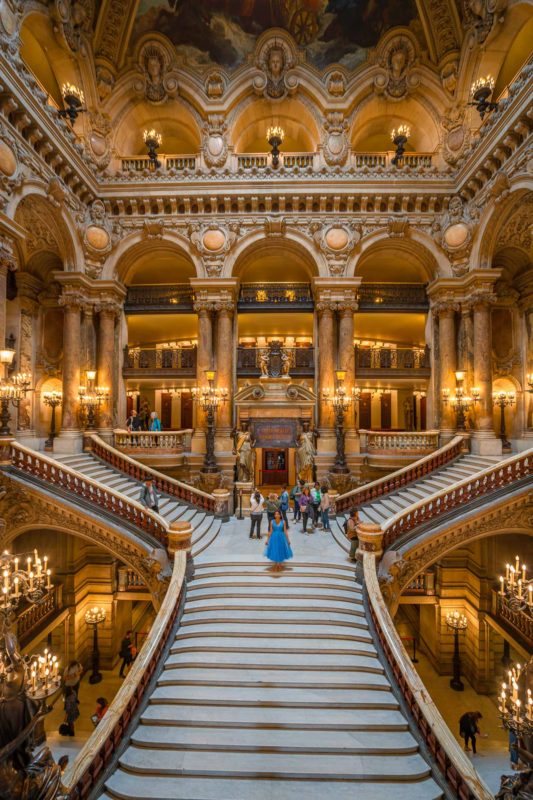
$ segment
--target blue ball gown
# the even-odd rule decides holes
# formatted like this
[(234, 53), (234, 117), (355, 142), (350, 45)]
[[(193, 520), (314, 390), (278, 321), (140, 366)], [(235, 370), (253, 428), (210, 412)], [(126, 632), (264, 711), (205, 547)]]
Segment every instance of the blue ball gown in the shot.
[(265, 548), (264, 555), (270, 560), (276, 563), (280, 563), (293, 557), (293, 552), (287, 541), (284, 531), (284, 524), (282, 520), (278, 523), (272, 521), (272, 533), (270, 536), (268, 544)]

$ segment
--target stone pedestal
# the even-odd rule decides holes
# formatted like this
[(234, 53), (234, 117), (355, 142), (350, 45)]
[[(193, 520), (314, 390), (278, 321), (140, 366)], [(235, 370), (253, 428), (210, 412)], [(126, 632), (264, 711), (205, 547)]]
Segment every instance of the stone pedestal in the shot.
[(335, 504), (337, 499), (340, 494), (338, 490), (334, 489), (329, 489), (329, 495), (331, 500), (330, 515), (330, 519), (336, 519), (336, 509)]
[(231, 508), (231, 492), (226, 489), (215, 489), (212, 493), (215, 498), (215, 515), (220, 518), (224, 522), (229, 520), (232, 509)]
[(194, 576), (194, 565), (191, 554), (193, 529), (190, 522), (178, 522), (172, 522), (169, 528), (168, 535), (168, 552), (171, 557), (174, 557), (175, 553), (181, 551), (186, 551), (186, 579), (191, 580)]
[(241, 482), (235, 482), (236, 496), (236, 507), (234, 510), (236, 517), (240, 512), (241, 505), (240, 500), (242, 495), (242, 512), (244, 516), (249, 516), (250, 510), (250, 501), (253, 488), (253, 482)]
[(378, 560), (383, 553), (382, 544), (384, 534), (380, 526), (374, 523), (359, 523), (357, 526), (358, 546), (356, 553), (356, 559), (357, 563), (356, 572), (356, 578), (358, 582), (363, 582), (363, 561), (365, 554), (374, 554)]

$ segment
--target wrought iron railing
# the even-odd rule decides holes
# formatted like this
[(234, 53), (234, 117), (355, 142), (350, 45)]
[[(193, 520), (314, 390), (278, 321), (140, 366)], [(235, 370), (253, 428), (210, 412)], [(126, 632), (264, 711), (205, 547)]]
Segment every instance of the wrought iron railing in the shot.
[(194, 377), (196, 373), (197, 347), (178, 348), (134, 347), (125, 346), (124, 351), (123, 373), (125, 377), (154, 371), (161, 372), (177, 373), (181, 375)]
[(429, 307), (425, 286), (421, 284), (374, 284), (362, 283), (358, 290), (359, 310), (401, 310), (426, 311)]
[(255, 283), (243, 284), (240, 291), (238, 304), (241, 311), (249, 307), (255, 310), (267, 309), (271, 307), (278, 308), (282, 306), (291, 307), (291, 310), (312, 310), (314, 305), (311, 285), (304, 283)]
[(356, 369), (365, 370), (387, 370), (429, 372), (430, 366), (430, 356), (428, 347), (423, 348), (383, 347), (375, 347), (355, 345), (355, 354)]
[(162, 312), (175, 312), (181, 310), (192, 310), (193, 304), (193, 291), (191, 286), (187, 284), (178, 284), (170, 286), (146, 285), (132, 286), (128, 287), (125, 306), (126, 313), (142, 313), (147, 311)]
[(500, 592), (493, 590), (492, 595), (492, 606), (494, 616), (516, 633), (517, 637), (526, 643), (531, 651), (533, 651), (533, 616), (521, 609), (516, 601), (514, 602), (506, 596), (502, 596)]
[[(314, 374), (314, 347), (295, 347), (293, 348), (283, 348), (285, 352), (289, 355), (289, 375), (294, 376), (312, 377)], [(261, 375), (260, 362), (260, 354), (264, 348), (239, 346), (237, 350), (237, 372), (238, 376), (250, 376), (252, 377)]]

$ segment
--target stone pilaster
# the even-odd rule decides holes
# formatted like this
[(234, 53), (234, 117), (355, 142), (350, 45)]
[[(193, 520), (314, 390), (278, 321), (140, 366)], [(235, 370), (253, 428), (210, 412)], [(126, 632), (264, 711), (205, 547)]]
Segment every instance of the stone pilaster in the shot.
[(473, 438), (472, 445), (473, 451), (480, 454), (501, 454), (501, 441), (496, 438), (493, 425), (492, 382), (492, 342), (491, 319), (491, 303), (495, 298), (491, 293), (479, 293), (472, 301), (473, 311), (474, 355), (474, 386), (480, 389), (480, 398), (475, 410), (476, 428)]
[(458, 307), (455, 303), (447, 302), (439, 302), (434, 305), (433, 310), (438, 315), (439, 325), (439, 367), (440, 371), (439, 382), (441, 395), (440, 399), (441, 409), (441, 432), (444, 437), (452, 436), (456, 428), (456, 423), (454, 411), (450, 403), (445, 403), (443, 397), (443, 390), (447, 390), (451, 396), (455, 388), (456, 384), (455, 372), (457, 368), (456, 345), (456, 334), (455, 315)]
[[(43, 285), (39, 280), (27, 273), (18, 273), (17, 278), (17, 284), (20, 306), (20, 320), (19, 333), (17, 345), (18, 355), (17, 372), (31, 374), (31, 387), (35, 387), (35, 343), (39, 305), (38, 298)], [(17, 438), (26, 440), (35, 438), (34, 402), (35, 398), (32, 390), (21, 401), (18, 409), (17, 422)]]
[(54, 442), (54, 450), (61, 452), (75, 452), (81, 449), (81, 434), (78, 417), (78, 391), (80, 383), (81, 331), (81, 311), (85, 298), (77, 292), (65, 292), (65, 286), (63, 295), (58, 299), (64, 309), (63, 338), (63, 362), (62, 369), (63, 384), (62, 388), (63, 394), (61, 432)]
[[(349, 391), (355, 384), (355, 361), (354, 338), (354, 314), (358, 306), (354, 299), (353, 303), (348, 302), (339, 305), (338, 314), (338, 368), (346, 371), (345, 385)], [(354, 409), (351, 407), (346, 416), (345, 426), (347, 430), (355, 428), (355, 416)]]
[(233, 381), (233, 361), (235, 349), (233, 319), (234, 304), (230, 301), (222, 301), (216, 304), (217, 326), (216, 346), (217, 386), (226, 389), (228, 393), (228, 401), (219, 407), (217, 418), (217, 428), (222, 436), (230, 436), (232, 425)]
[(330, 303), (321, 302), (316, 306), (319, 315), (318, 328), (318, 340), (319, 380), (318, 385), (319, 407), (319, 429), (333, 429), (334, 424), (334, 413), (332, 407), (325, 402), (322, 397), (322, 390), (326, 388), (333, 389), (335, 385), (334, 369), (335, 365), (335, 341), (334, 308)]
[(0, 243), (0, 346), (2, 349), (5, 345), (6, 331), (6, 302), (7, 278), (8, 272), (16, 270), (17, 266), (17, 261), (14, 250), (14, 244), (3, 233), (3, 237)]
[(98, 313), (98, 339), (97, 362), (97, 386), (105, 387), (109, 392), (99, 408), (98, 423), (98, 432), (105, 437), (111, 436), (113, 428), (114, 387), (115, 383), (114, 374), (116, 361), (115, 354), (115, 322), (120, 309), (117, 304), (105, 303), (96, 309)]

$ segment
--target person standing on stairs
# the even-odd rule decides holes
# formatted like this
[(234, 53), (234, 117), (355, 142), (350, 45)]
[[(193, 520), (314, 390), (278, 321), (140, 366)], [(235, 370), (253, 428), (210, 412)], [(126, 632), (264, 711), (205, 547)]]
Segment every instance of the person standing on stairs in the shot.
[(286, 485), (282, 486), (282, 491), (279, 497), (279, 506), (283, 520), (287, 529), (289, 528), (287, 513), (289, 509), (289, 505), (290, 501), (289, 496), (288, 489)]
[(293, 557), (290, 540), (289, 539), (286, 524), (282, 518), (280, 511), (278, 509), (275, 513), (274, 518), (270, 525), (264, 554), (269, 560), (274, 562), (274, 571), (281, 571), (283, 568), (283, 562)]
[(329, 520), (329, 516), (331, 505), (331, 500), (327, 486), (323, 486), (321, 489), (321, 499), (319, 507), (322, 521), (323, 528), (323, 532), (331, 532)]
[(260, 492), (257, 489), (252, 495), (250, 501), (250, 514), (251, 524), (249, 538), (254, 539), (254, 530), (257, 529), (257, 539), (261, 540), (261, 526), (264, 509), (264, 499)]
[(312, 509), (310, 492), (308, 487), (304, 487), (301, 494), (299, 499), (299, 503), (301, 514), (303, 527), (301, 532), (308, 533), (307, 528), (308, 519), (310, 514), (312, 515)]
[(356, 562), (356, 553), (358, 546), (358, 540), (357, 527), (359, 523), (359, 514), (357, 508), (352, 508), (349, 517), (344, 524), (344, 529), (346, 536), (350, 542), (350, 548), (349, 557), (352, 562)]
[(159, 498), (152, 481), (149, 477), (145, 482), (141, 489), (140, 500), (141, 504), (153, 511), (159, 514)]
[(321, 497), (320, 484), (316, 481), (310, 493), (311, 497), (311, 506), (313, 514), (313, 528), (317, 527), (320, 517), (320, 510)]

